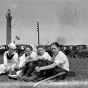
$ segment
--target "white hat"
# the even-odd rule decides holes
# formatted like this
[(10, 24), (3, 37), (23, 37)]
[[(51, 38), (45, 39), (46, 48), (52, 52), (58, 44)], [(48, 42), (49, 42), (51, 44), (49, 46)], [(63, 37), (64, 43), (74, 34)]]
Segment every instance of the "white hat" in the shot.
[(16, 49), (16, 45), (13, 43), (11, 43), (7, 46), (12, 49)]

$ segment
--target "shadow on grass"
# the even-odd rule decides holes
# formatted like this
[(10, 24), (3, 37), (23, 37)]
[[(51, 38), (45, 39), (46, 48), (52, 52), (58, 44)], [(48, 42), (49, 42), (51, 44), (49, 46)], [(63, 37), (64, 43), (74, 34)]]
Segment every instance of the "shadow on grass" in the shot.
[(69, 71), (67, 75), (67, 77), (76, 77), (76, 76), (75, 72), (71, 71)]

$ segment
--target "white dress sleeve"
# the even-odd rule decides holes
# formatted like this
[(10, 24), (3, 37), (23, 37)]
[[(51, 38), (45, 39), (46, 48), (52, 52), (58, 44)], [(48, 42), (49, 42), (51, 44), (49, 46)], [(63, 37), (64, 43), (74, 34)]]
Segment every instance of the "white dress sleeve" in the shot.
[(19, 56), (19, 65), (17, 66), (22, 67), (24, 65), (25, 65), (26, 58), (24, 53), (20, 58)]

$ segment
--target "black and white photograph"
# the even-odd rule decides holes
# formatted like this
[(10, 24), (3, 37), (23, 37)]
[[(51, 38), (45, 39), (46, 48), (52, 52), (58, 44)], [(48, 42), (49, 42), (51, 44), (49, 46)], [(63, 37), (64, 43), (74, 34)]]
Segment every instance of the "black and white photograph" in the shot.
[(88, 0), (0, 0), (0, 88), (87, 88), (88, 84)]

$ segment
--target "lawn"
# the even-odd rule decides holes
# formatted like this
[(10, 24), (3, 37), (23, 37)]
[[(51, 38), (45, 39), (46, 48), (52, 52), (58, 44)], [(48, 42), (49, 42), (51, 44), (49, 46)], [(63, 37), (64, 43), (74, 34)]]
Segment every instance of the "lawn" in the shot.
[(70, 70), (74, 72), (75, 72), (76, 76), (71, 78), (71, 77), (68, 79), (67, 77), (67, 81), (68, 80), (74, 79), (72, 80), (78, 80), (76, 81), (80, 80), (83, 81), (88, 79), (88, 57), (84, 59), (85, 58), (70, 58), (68, 57), (70, 65)]
[[(68, 77), (64, 80), (60, 81), (56, 80), (58, 81), (55, 83), (59, 82), (57, 83), (63, 82), (68, 82), (69, 84), (71, 83), (73, 83), (76, 84), (73, 82), (77, 81), (78, 82), (79, 86), (76, 86), (72, 87), (73, 88), (87, 88), (87, 86), (83, 87), (85, 85), (83, 84), (79, 84), (79, 83), (83, 82), (87, 82), (88, 78), (88, 58), (82, 59), (84, 58), (70, 58), (68, 57), (70, 65), (70, 69), (73, 73), (74, 71), (76, 75), (75, 77), (72, 77), (68, 75)], [(16, 80), (14, 80), (8, 79), (8, 76), (4, 75), (6, 76), (3, 75), (1, 76), (0, 77), (0, 81), (1, 83), (10, 82), (8, 83), (15, 82), (13, 83), (18, 82), (16, 84), (20, 82)], [(3, 63), (3, 57), (4, 56), (0, 55), (0, 64)], [(66, 84), (65, 86), (62, 86), (59, 88), (68, 88), (68, 86), (66, 87)], [(49, 84), (51, 83), (49, 81), (48, 85), (50, 85), (52, 84), (54, 83)], [(69, 85), (69, 88), (70, 88), (72, 88), (70, 87), (72, 86), (70, 85)], [(45, 87), (43, 86), (43, 88), (48, 88), (46, 87)], [(53, 84), (52, 87), (55, 86), (55, 84), (54, 86)], [(39, 87), (38, 88), (42, 87), (41, 86)], [(46, 84), (47, 86), (47, 82)], [(48, 87), (49, 88), (51, 86)], [(56, 86), (57, 86), (57, 84), (56, 85)], [(57, 87), (55, 87), (54, 87), (55, 88)], [(44, 85), (43, 83), (42, 86), (43, 84)]]

